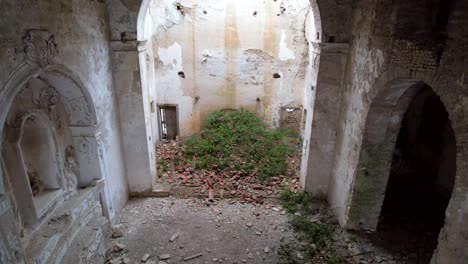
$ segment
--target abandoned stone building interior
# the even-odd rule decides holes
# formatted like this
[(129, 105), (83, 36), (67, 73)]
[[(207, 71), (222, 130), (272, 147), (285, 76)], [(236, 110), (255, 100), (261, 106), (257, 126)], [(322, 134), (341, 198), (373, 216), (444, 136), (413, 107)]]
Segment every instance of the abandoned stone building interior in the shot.
[(158, 176), (155, 145), (163, 140), (183, 140), (201, 131), (203, 121), (214, 111), (244, 109), (251, 111), (271, 128), (282, 128), (296, 130), (302, 139), (302, 165), (300, 169), (300, 186), (313, 197), (325, 199), (339, 225), (345, 230), (374, 232), (382, 227), (391, 232), (400, 225), (399, 216), (414, 216), (417, 225), (427, 224), (436, 230), (430, 264), (468, 263), (468, 1), (464, 0), (186, 0), (0, 0), (0, 263), (105, 263), (111, 245), (109, 233), (132, 196), (151, 196)]

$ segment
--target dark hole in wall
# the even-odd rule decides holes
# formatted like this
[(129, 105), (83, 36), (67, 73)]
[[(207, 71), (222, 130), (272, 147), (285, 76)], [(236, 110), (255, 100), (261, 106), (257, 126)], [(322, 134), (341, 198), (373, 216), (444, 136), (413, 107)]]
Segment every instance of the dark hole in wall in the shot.
[(136, 32), (121, 32), (121, 41), (133, 41), (137, 39), (137, 35)]
[(273, 78), (277, 79), (281, 78), (281, 75), (278, 73), (274, 73), (273, 76)]
[(432, 24), (432, 31), (435, 32), (446, 32), (449, 18), (451, 10), (453, 6), (453, 0), (441, 0), (436, 2), (438, 2), (438, 7), (434, 16), (435, 17)]
[(453, 4), (453, 0), (414, 0), (410, 1), (400, 0), (397, 3), (397, 34), (400, 38), (407, 39), (411, 39), (416, 37), (423, 38), (432, 38), (437, 39), (443, 37), (446, 33), (448, 21)]
[(444, 223), (445, 213), (453, 188), (456, 170), (456, 147), (454, 133), (444, 106), (440, 99), (428, 86), (420, 92), (412, 101), (403, 119), (395, 148), (391, 169), (378, 229), (379, 233), (390, 246), (398, 251), (407, 250), (409, 255), (412, 252), (418, 252), (410, 263), (429, 263), (437, 243), (439, 233)]
[(179, 72), (178, 73), (179, 77), (184, 78), (185, 78), (185, 73), (181, 71)]
[(175, 3), (175, 6), (177, 10), (181, 13), (181, 15), (185, 16), (185, 15), (187, 12), (186, 8), (181, 4), (179, 3)]

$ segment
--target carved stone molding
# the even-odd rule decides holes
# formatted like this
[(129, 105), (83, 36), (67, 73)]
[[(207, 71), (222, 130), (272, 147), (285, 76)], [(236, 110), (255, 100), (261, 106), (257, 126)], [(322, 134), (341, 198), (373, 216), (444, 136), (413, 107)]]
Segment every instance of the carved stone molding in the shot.
[(37, 108), (42, 110), (46, 112), (50, 120), (54, 125), (56, 129), (61, 129), (62, 125), (58, 114), (56, 108), (59, 99), (59, 95), (57, 91), (51, 86), (46, 87), (41, 89), (40, 93), (36, 95), (33, 95), (32, 101)]
[(23, 39), (24, 51), (28, 59), (39, 65), (39, 66), (43, 68), (50, 64), (52, 60), (56, 55), (58, 53), (57, 48), (55, 41), (54, 35), (50, 34), (47, 30), (35, 29), (29, 29)]
[(78, 183), (77, 176), (79, 173), (79, 165), (76, 160), (74, 147), (70, 145), (66, 148), (65, 153), (65, 172), (66, 184), (68, 192), (73, 193), (77, 190)]

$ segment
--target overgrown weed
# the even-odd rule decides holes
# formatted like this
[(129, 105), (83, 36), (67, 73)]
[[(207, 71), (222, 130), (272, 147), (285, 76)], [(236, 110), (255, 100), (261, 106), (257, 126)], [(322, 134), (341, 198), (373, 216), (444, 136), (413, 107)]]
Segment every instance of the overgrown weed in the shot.
[(312, 199), (308, 193), (304, 192), (295, 193), (290, 191), (284, 191), (280, 197), (281, 203), (283, 207), (289, 215), (289, 223), (295, 234), (296, 241), (290, 242), (282, 245), (279, 251), (286, 263), (291, 264), (309, 263), (309, 261), (316, 261), (316, 258), (322, 259), (322, 262), (311, 262), (318, 263), (337, 264), (346, 263), (343, 258), (335, 254), (334, 243), (337, 225), (331, 213), (326, 207), (325, 202)]
[(297, 148), (291, 141), (293, 135), (292, 131), (276, 130), (269, 130), (266, 126), (255, 114), (244, 109), (237, 111), (220, 111), (212, 113), (205, 122), (201, 133), (186, 140), (186, 153), (188, 157), (198, 169), (217, 169), (222, 170), (228, 168), (238, 170), (247, 175), (256, 175), (261, 181), (265, 181), (274, 176), (285, 175), (287, 168), (288, 156), (293, 155)]

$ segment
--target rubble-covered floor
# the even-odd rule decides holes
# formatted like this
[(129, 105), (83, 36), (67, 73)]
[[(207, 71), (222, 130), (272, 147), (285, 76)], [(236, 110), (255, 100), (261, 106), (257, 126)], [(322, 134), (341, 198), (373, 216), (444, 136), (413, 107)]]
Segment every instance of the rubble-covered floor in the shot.
[(183, 163), (186, 158), (185, 154), (186, 150), (184, 145), (176, 141), (171, 141), (158, 144), (156, 150), (158, 174), (159, 178), (155, 179), (155, 186), (165, 185), (170, 191), (170, 195), (187, 198), (192, 198), (196, 197), (206, 199), (205, 202), (209, 204), (215, 198), (234, 198), (238, 199), (242, 202), (254, 204), (262, 204), (265, 199), (274, 199), (279, 197), (280, 193), (285, 190), (300, 191), (300, 184), (299, 179), (302, 154), (298, 151), (289, 157), (287, 169), (285, 175), (278, 175), (263, 182), (259, 180), (255, 172), (252, 174), (245, 174), (235, 168), (231, 168), (224, 170), (212, 170), (198, 169), (191, 165)]
[[(146, 262), (148, 264), (161, 263), (280, 263), (280, 258), (277, 252), (281, 243), (292, 234), (288, 229), (286, 212), (268, 202), (263, 205), (242, 204), (234, 200), (222, 200), (208, 208), (201, 199), (151, 198), (131, 200), (122, 213), (114, 232), (115, 236), (122, 236), (113, 240), (114, 251), (118, 251), (120, 246), (122, 251), (114, 252), (110, 258), (110, 263), (140, 263), (147, 253), (151, 255)], [(185, 258), (199, 256), (189, 261), (184, 261)], [(170, 259), (160, 260), (159, 257), (167, 258), (169, 254)]]
[[(237, 199), (226, 199), (218, 200), (208, 207), (203, 199), (183, 199), (170, 197), (168, 198), (144, 198), (131, 200), (123, 211), (112, 231), (113, 238), (111, 252), (106, 263), (117, 264), (134, 264), (138, 263), (155, 264), (188, 263), (202, 264), (207, 263), (269, 263), (328, 264), (332, 263), (373, 264), (405, 264), (428, 263), (428, 259), (411, 252), (415, 248), (408, 247), (409, 252), (393, 251), (386, 245), (379, 242), (379, 234), (361, 234), (345, 231), (333, 222), (326, 205), (313, 203), (312, 208), (322, 208), (309, 215), (303, 216), (312, 223), (320, 223), (318, 227), (323, 228), (328, 226), (334, 229), (332, 236), (325, 247), (317, 249), (312, 256), (310, 250), (315, 244), (299, 238), (304, 235), (311, 235), (293, 231), (290, 220), (292, 215), (280, 206), (276, 200), (268, 200), (262, 205), (241, 202)], [(295, 215), (301, 217), (302, 213), (298, 211)]]

